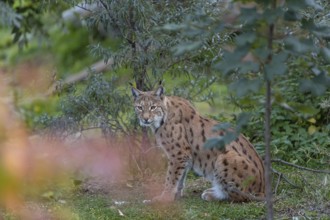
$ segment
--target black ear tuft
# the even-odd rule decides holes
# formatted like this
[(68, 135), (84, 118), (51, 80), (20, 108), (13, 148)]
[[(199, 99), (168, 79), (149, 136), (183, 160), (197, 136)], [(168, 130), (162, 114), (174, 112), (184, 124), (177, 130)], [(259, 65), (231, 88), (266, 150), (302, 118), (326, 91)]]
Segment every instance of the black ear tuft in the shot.
[(156, 96), (161, 97), (162, 96), (164, 92), (164, 88), (161, 86), (159, 86), (155, 93)]
[(141, 93), (141, 92), (133, 87), (131, 87), (132, 94), (135, 100)]

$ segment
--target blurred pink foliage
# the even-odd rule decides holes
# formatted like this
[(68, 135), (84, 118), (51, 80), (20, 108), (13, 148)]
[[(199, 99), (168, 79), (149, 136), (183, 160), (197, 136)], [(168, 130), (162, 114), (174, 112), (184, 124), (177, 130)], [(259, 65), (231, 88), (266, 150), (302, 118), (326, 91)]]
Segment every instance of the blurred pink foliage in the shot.
[(123, 166), (125, 158), (121, 158), (120, 154), (114, 149), (110, 148), (101, 140), (87, 140), (68, 143), (57, 141), (51, 141), (38, 135), (31, 136), (29, 132), (21, 121), (12, 102), (11, 91), (7, 85), (2, 73), (0, 73), (0, 177), (0, 207), (22, 217), (22, 219), (33, 219), (38, 216), (42, 215), (42, 210), (35, 212), (27, 211), (26, 204), (32, 198), (25, 198), (25, 194), (27, 190), (42, 194), (43, 185), (50, 182), (67, 181), (78, 173), (82, 176), (95, 177), (100, 177), (104, 178), (110, 182), (120, 179), (124, 173)]

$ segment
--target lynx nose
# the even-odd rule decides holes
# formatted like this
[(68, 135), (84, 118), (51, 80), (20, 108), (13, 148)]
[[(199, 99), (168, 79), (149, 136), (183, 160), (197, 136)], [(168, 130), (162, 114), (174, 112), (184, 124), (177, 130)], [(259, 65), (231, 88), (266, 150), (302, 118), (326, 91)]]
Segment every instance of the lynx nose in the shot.
[(144, 113), (142, 118), (143, 118), (144, 123), (145, 122), (148, 122), (150, 117), (149, 118), (149, 114)]
[(143, 121), (144, 123), (148, 123), (149, 119), (145, 119), (144, 117)]

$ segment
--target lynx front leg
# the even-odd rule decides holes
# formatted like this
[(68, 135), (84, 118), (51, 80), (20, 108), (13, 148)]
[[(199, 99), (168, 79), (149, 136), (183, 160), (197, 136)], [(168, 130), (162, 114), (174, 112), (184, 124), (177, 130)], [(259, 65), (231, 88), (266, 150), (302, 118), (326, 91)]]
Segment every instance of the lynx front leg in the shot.
[(173, 157), (173, 159), (169, 159), (167, 173), (165, 183), (165, 188), (163, 192), (160, 196), (153, 198), (153, 201), (155, 201), (170, 202), (181, 197), (187, 172), (189, 171), (189, 157), (187, 156), (179, 157), (180, 155), (177, 158)]
[(186, 177), (188, 172), (190, 169), (190, 167), (186, 167), (186, 170), (185, 168), (184, 174), (179, 182), (178, 189), (178, 190), (175, 197), (176, 200), (182, 197), (183, 195), (183, 191), (185, 184)]
[(185, 127), (181, 124), (169, 124), (163, 126), (162, 130), (157, 133), (157, 140), (158, 144), (162, 147), (166, 154), (168, 159), (168, 166), (165, 183), (165, 187), (164, 191), (161, 196), (156, 197), (154, 200), (160, 201), (173, 201), (177, 198), (181, 197), (185, 179), (187, 173), (190, 167), (191, 159), (191, 147), (187, 140), (187, 135), (185, 135)]

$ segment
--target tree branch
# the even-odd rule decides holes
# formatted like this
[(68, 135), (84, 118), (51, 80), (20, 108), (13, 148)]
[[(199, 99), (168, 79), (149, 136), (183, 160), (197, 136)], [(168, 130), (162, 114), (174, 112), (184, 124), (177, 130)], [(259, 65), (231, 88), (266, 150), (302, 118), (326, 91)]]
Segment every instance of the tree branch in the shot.
[[(89, 74), (92, 73), (99, 73), (110, 68), (113, 64), (113, 59), (108, 59), (110, 60), (106, 63), (102, 60), (95, 63), (90, 67), (86, 68), (79, 72), (75, 74), (69, 76), (61, 82), (61, 86), (78, 82), (83, 80), (88, 77)], [(59, 84), (60, 83), (56, 82), (52, 84), (46, 94), (46, 96), (49, 96), (53, 94), (58, 90)]]
[(84, 18), (88, 16), (99, 7), (98, 6), (96, 3), (91, 4), (87, 4), (81, 3), (69, 9), (62, 12), (62, 17), (64, 21), (69, 21), (71, 22), (76, 20), (79, 18)]
[[(265, 188), (266, 197), (267, 219), (270, 220), (274, 219), (273, 201), (272, 196), (272, 187), (271, 164), (271, 144), (270, 146), (271, 140), (271, 122), (272, 104), (271, 100), (272, 92), (271, 82), (269, 78), (266, 77), (266, 73), (264, 68), (264, 78), (266, 82), (265, 113), (265, 132), (264, 136), (265, 142), (265, 178), (266, 190)], [(267, 63), (271, 63), (273, 56), (273, 39), (275, 26), (274, 23), (270, 23), (268, 29), (269, 27), (268, 34), (268, 48), (270, 51), (268, 58)], [(276, 0), (272, 0), (272, 8), (276, 10)]]
[(272, 159), (271, 162), (275, 162), (282, 163), (286, 165), (294, 167), (299, 169), (308, 171), (317, 173), (321, 173), (330, 174), (330, 171), (328, 170), (319, 170), (305, 167), (301, 166), (285, 161), (281, 159)]
[(274, 191), (275, 191), (275, 195), (277, 190), (281, 177), (282, 178), (287, 182), (287, 183), (296, 188), (301, 188), (301, 187), (295, 184), (290, 180), (282, 173), (278, 171), (273, 168), (272, 167), (272, 172), (278, 175), (279, 177), (278, 182), (277, 180), (277, 184)]

